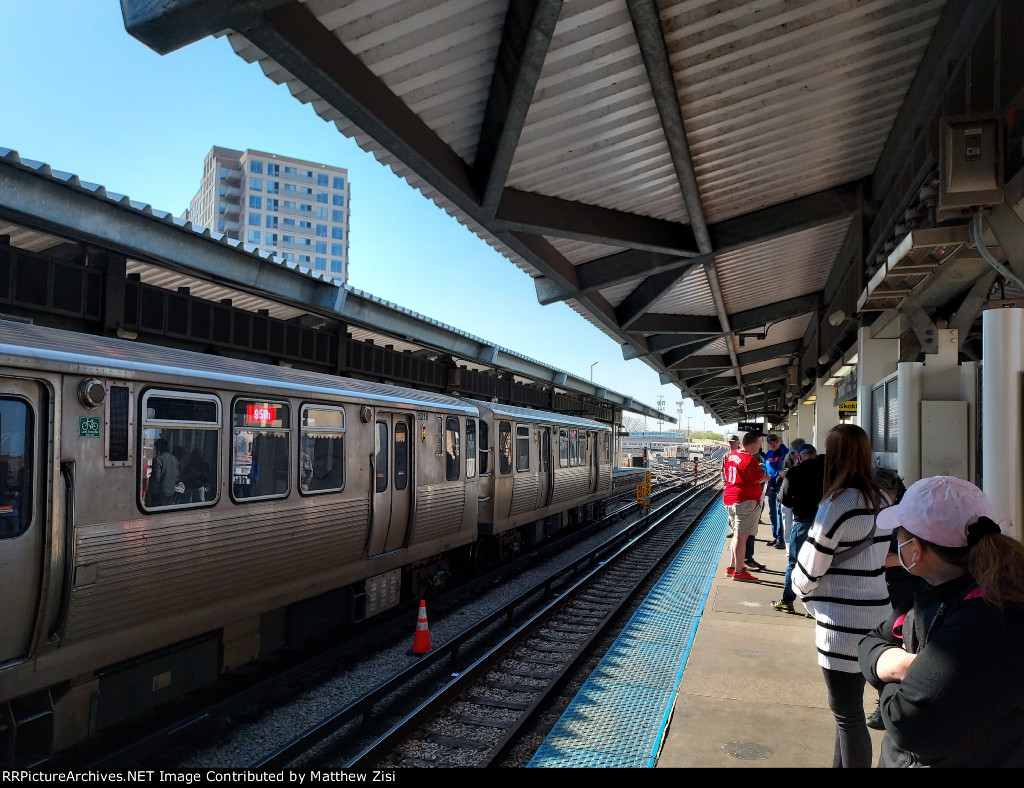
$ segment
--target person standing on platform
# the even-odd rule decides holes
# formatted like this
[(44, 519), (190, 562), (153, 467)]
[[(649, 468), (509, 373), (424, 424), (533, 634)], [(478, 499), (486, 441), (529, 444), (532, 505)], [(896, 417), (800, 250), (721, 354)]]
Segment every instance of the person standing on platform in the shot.
[[(754, 550), (756, 543), (756, 539), (752, 537), (746, 540), (744, 564), (750, 569), (763, 570), (766, 568), (764, 564), (757, 562), (754, 557)], [(723, 482), (726, 482), (726, 471), (729, 454), (740, 450), (740, 437), (736, 434), (732, 434), (728, 440), (730, 448), (722, 467)], [(734, 531), (731, 519), (727, 536), (730, 539), (734, 537)], [(760, 518), (760, 505), (759, 507), (758, 518)]]
[(731, 528), (734, 532), (732, 551), (732, 562), (727, 573), (736, 581), (757, 582), (758, 578), (750, 573), (745, 564), (746, 544), (757, 532), (762, 485), (767, 477), (757, 458), (757, 452), (763, 440), (763, 432), (746, 432), (742, 439), (742, 448), (732, 453), (727, 457), (725, 469), (726, 482), (723, 498), (728, 514)]
[(996, 524), (994, 510), (985, 494), (971, 482), (949, 476), (923, 478), (909, 487), (899, 503), (878, 515), (878, 527), (897, 529), (897, 557), (906, 570), (924, 581), (915, 593), (912, 608), (903, 615), (896, 611), (863, 639), (859, 647), (859, 664), (865, 678), (881, 692), (881, 714), (885, 730), (878, 767), (1024, 767), (1024, 545), (1002, 532), (1009, 523)]
[[(729, 456), (734, 452), (738, 451), (740, 447), (740, 438), (736, 433), (729, 437), (728, 441), (729, 449), (723, 461), (721, 470), (723, 485), (727, 482), (726, 470)], [(730, 519), (728, 538), (732, 538), (734, 534), (731, 520)]]
[(788, 546), (788, 561), (781, 598), (772, 602), (772, 607), (779, 612), (796, 613), (793, 605), (796, 595), (792, 587), (792, 576), (799, 552), (815, 519), (823, 491), (824, 467), (822, 458), (817, 455), (815, 447), (801, 441), (798, 463), (791, 466), (787, 471), (780, 490), (780, 502), (792, 512), (794, 520)]
[(772, 541), (767, 544), (770, 548), (785, 549), (785, 544), (782, 523), (778, 502), (778, 495), (782, 482), (782, 467), (789, 450), (776, 434), (769, 434), (767, 438), (769, 449), (765, 456), (765, 467), (769, 478), (766, 493), (772, 537)]
[(723, 484), (727, 482), (726, 470), (729, 456), (740, 449), (740, 439), (738, 435), (734, 434), (728, 438), (729, 449), (723, 461), (721, 471), (723, 480)]
[[(804, 445), (805, 441), (801, 438), (797, 437), (792, 440), (789, 453), (785, 457), (780, 474), (784, 482), (788, 470), (800, 462), (800, 447)], [(782, 525), (784, 544), (788, 546), (790, 542), (793, 520), (793, 513), (792, 508), (784, 504), (781, 497), (781, 487), (780, 485), (779, 507), (782, 520)]]
[(872, 745), (867, 726), (864, 705), (865, 680), (858, 662), (859, 640), (889, 616), (891, 608), (883, 570), (892, 528), (876, 525), (876, 514), (890, 504), (890, 499), (873, 478), (871, 445), (865, 430), (853, 424), (840, 424), (830, 430), (826, 437), (823, 471), (823, 498), (792, 573), (792, 587), (816, 622), (815, 640), (830, 705), (835, 721), (833, 768), (870, 768)]

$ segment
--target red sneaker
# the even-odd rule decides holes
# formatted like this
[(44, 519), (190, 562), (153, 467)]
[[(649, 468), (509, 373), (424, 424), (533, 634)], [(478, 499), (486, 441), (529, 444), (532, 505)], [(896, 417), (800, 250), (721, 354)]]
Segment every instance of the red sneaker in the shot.
[(727, 575), (729, 576), (733, 576), (735, 575), (735, 571), (733, 567), (731, 565), (727, 570)]
[(759, 582), (759, 578), (751, 574), (748, 570), (744, 569), (741, 573), (736, 574), (735, 572), (733, 575), (733, 579), (738, 581), (751, 582)]

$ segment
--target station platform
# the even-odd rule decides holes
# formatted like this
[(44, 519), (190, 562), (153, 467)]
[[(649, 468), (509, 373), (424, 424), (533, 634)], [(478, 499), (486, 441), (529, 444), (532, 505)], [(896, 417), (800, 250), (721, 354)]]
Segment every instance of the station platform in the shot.
[[(786, 565), (786, 551), (767, 547), (771, 529), (763, 512), (754, 559), (766, 565), (758, 583), (738, 583), (725, 574), (729, 565), (726, 512), (720, 496), (647, 598), (643, 602), (528, 764), (528, 768), (591, 767), (650, 768), (807, 768), (832, 767), (834, 724), (814, 643), (814, 624), (797, 601), (798, 614), (777, 613), (770, 604), (780, 596)], [(865, 690), (865, 713), (873, 712), (877, 695), (869, 685)], [(882, 732), (872, 730), (873, 762), (877, 761)]]

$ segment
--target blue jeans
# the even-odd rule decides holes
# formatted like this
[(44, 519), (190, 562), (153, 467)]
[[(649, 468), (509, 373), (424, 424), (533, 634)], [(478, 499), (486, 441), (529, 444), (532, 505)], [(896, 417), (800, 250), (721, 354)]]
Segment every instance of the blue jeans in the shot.
[(792, 574), (797, 562), (797, 557), (801, 547), (806, 540), (810, 529), (813, 524), (813, 520), (803, 522), (794, 518), (791, 535), (788, 545), (788, 562), (785, 575), (781, 601), (792, 604), (796, 597), (792, 587)]
[(782, 519), (779, 512), (778, 495), (778, 488), (774, 489), (770, 481), (767, 493), (767, 505), (769, 509), (772, 536), (773, 540), (780, 541), (784, 539), (782, 524)]
[(794, 516), (791, 508), (783, 505), (782, 506), (781, 499), (779, 504), (782, 521), (784, 543), (788, 546), (790, 541)]

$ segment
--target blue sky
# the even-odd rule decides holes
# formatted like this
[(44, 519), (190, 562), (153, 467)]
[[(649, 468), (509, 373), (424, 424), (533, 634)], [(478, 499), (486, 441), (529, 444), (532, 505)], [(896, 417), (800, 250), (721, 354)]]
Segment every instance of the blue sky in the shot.
[[(639, 360), (624, 361), (620, 345), (563, 304), (540, 306), (530, 277), (425, 198), (261, 72), (234, 54), (226, 40), (209, 38), (162, 57), (125, 33), (118, 0), (44, 0), (30, 3), (5, 3), (0, 34), (0, 78), (4, 87), (4, 107), (0, 114), (0, 146), (172, 213), (180, 216), (198, 187), (204, 157), (213, 145), (262, 150), (348, 168), (351, 193), (349, 284), (358, 288), (564, 371), (599, 384), (638, 401), (675, 415), (684, 396), (676, 387), (661, 385), (656, 372)], [(682, 410), (682, 427), (715, 428), (713, 419), (687, 399)], [(647, 430), (660, 429), (656, 419), (648, 419)]]

